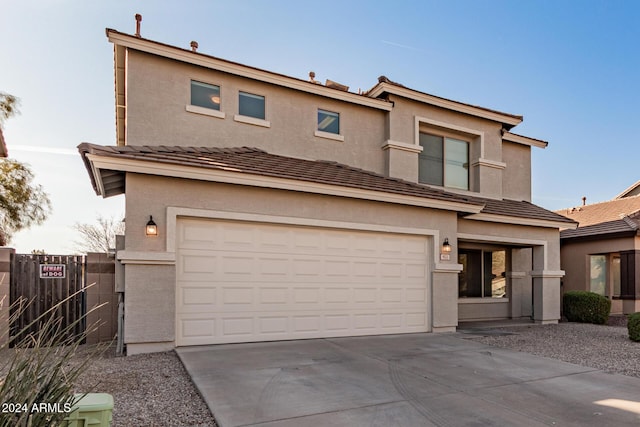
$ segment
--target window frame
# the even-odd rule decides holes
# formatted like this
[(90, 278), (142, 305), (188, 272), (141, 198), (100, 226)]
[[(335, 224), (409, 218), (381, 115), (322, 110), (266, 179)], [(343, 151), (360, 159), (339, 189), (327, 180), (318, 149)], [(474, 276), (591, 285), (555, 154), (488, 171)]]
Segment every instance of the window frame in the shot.
[[(419, 130), (418, 135), (418, 145), (424, 149), (418, 155), (418, 182), (422, 184), (432, 185), (449, 189), (465, 191), (471, 191), (471, 163), (470, 159), (471, 155), (471, 141), (461, 136), (455, 134), (451, 134), (447, 132), (439, 132), (430, 130)], [(426, 158), (427, 147), (421, 144), (421, 134), (440, 139), (441, 143), (441, 149), (442, 157), (441, 161), (442, 167), (441, 180), (442, 184), (424, 181), (420, 179), (420, 172), (421, 166)], [(454, 142), (462, 142), (466, 144), (466, 162), (463, 163), (463, 167), (466, 171), (466, 187), (462, 188), (458, 186), (454, 186), (447, 182), (447, 164), (449, 163), (447, 159), (447, 140)]]
[[(234, 115), (234, 121), (257, 126), (266, 127), (270, 127), (271, 125), (270, 121), (266, 120), (267, 114), (267, 98), (265, 95), (239, 90), (237, 99), (238, 103), (237, 108), (238, 114)], [(241, 114), (241, 100), (243, 95), (248, 95), (255, 98), (262, 98), (263, 104), (263, 118), (256, 117), (248, 115)]]
[[(507, 248), (485, 248), (481, 249), (476, 247), (474, 248), (458, 248), (458, 261), (460, 265), (465, 265), (460, 258), (460, 256), (474, 254), (479, 255), (478, 259), (479, 263), (479, 270), (476, 274), (480, 281), (480, 296), (461, 296), (461, 286), (465, 271), (464, 269), (460, 271), (458, 278), (458, 301), (491, 302), (505, 302), (509, 301), (509, 287), (507, 279), (507, 273), (509, 269), (509, 257)], [(493, 259), (493, 254), (497, 252), (504, 252), (503, 269), (501, 276), (492, 277), (493, 273), (487, 275), (487, 261)], [(505, 290), (503, 296), (493, 296), (493, 290), (494, 280), (500, 277), (504, 280)], [(487, 258), (488, 254), (492, 258)]]
[[(227, 116), (222, 110), (222, 86), (218, 84), (209, 83), (196, 79), (191, 78), (189, 81), (189, 104), (185, 105), (185, 110), (189, 112), (223, 119)], [(217, 88), (218, 92), (218, 95), (220, 99), (218, 105), (219, 109), (193, 104), (193, 89), (194, 83), (197, 85), (213, 87)]]
[[(341, 122), (341, 113), (327, 109), (321, 108), (317, 108), (316, 121), (316, 129), (314, 132), (314, 136), (327, 139), (344, 142), (344, 137), (341, 132), (342, 131)], [(320, 129), (320, 123), (321, 125), (320, 116), (321, 112), (330, 115), (336, 115), (338, 118), (338, 132), (336, 133)]]

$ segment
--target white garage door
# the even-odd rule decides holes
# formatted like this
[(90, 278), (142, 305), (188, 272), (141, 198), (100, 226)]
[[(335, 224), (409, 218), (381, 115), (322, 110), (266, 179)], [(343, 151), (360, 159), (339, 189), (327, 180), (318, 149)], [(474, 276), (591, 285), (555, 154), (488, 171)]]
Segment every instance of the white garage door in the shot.
[(427, 237), (410, 235), (235, 221), (179, 219), (177, 237), (177, 326), (176, 337), (177, 345), (189, 345), (417, 332), (429, 332), (427, 250)]

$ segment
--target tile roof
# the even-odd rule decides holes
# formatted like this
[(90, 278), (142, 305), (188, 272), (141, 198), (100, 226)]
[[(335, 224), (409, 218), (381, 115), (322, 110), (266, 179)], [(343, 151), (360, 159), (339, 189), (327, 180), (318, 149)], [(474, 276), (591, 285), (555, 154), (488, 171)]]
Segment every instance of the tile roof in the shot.
[(609, 222), (622, 219), (625, 216), (631, 215), (640, 211), (640, 195), (638, 196), (633, 196), (616, 199), (604, 202), (555, 211), (558, 213), (579, 223), (579, 227), (583, 227), (606, 222)]
[(551, 221), (560, 222), (564, 222), (570, 225), (574, 225), (574, 221), (571, 219), (558, 214), (526, 201), (518, 201), (506, 199), (499, 200), (484, 198), (472, 198), (475, 200), (483, 202), (485, 205), (481, 213), (516, 217)]
[(86, 154), (92, 154), (102, 156), (162, 163), (274, 177), (383, 192), (465, 204), (483, 207), (482, 213), (573, 223), (573, 221), (562, 216), (527, 202), (508, 200), (498, 200), (462, 195), (423, 185), (393, 178), (334, 162), (317, 160), (308, 160), (271, 154), (259, 149), (246, 147), (234, 148), (163, 146), (105, 146), (83, 143), (78, 148), (88, 169), (95, 189), (96, 185)]
[(613, 237), (613, 235), (635, 235), (640, 227), (640, 221), (627, 218), (604, 222), (568, 230), (562, 230), (560, 234), (561, 239), (592, 238), (607, 236)]

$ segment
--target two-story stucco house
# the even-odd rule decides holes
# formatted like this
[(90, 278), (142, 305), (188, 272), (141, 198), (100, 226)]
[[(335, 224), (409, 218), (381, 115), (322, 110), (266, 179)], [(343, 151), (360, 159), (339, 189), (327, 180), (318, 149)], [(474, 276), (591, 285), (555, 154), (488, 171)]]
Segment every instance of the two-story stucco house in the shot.
[(125, 339), (128, 355), (188, 345), (401, 333), (455, 331), (460, 321), (533, 317), (539, 323), (556, 323), (560, 316), (560, 278), (559, 229), (574, 225), (570, 219), (531, 204), (531, 150), (546, 147), (547, 142), (511, 133), (522, 117), (434, 96), (382, 78), (369, 91), (356, 95), (340, 85), (290, 77), (108, 29), (107, 38), (114, 45), (117, 142), (115, 146), (79, 145), (96, 193), (104, 197), (126, 194), (126, 246), (116, 254), (125, 269)]

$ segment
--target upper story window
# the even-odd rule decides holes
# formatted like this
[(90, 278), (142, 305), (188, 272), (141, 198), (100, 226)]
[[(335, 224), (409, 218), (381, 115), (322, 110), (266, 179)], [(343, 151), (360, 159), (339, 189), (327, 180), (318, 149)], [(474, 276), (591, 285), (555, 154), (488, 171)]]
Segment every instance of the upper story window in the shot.
[(219, 111), (220, 109), (220, 86), (208, 84), (191, 80), (191, 105), (204, 108), (207, 108)]
[(420, 132), (419, 137), (419, 142), (423, 149), (422, 153), (419, 154), (419, 182), (429, 184), (464, 190), (469, 190), (469, 143), (463, 140)]
[(239, 115), (258, 119), (265, 120), (265, 98), (264, 96), (252, 94), (244, 92), (239, 92)]
[(318, 118), (317, 129), (318, 131), (330, 133), (338, 135), (340, 134), (340, 114), (335, 112), (325, 111), (327, 110), (318, 109)]

